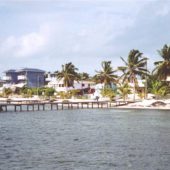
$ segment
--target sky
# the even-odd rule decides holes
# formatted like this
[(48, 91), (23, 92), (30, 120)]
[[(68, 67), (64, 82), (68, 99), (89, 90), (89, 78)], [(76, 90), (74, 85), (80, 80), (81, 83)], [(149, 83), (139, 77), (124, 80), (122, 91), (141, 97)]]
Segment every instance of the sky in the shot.
[(127, 58), (129, 51), (133, 49), (138, 49), (144, 56), (149, 57), (148, 66), (151, 70), (153, 67), (153, 62), (161, 59), (157, 51), (161, 49), (166, 44), (170, 45), (170, 0), (0, 0), (0, 76), (6, 69), (19, 69), (24, 67), (37, 68), (52, 72), (61, 69), (61, 65), (66, 63), (71, 62), (78, 68), (80, 72), (87, 72), (91, 74), (95, 74), (95, 70), (99, 70), (101, 66), (101, 61), (112, 61), (113, 68), (124, 65), (119, 57)]

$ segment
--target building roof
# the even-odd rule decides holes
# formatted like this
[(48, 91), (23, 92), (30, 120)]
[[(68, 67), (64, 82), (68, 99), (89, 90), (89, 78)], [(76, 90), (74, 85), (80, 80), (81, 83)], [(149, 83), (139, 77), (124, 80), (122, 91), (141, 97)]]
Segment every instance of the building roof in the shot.
[(14, 69), (10, 69), (3, 72), (6, 73), (13, 73), (17, 71)]
[(45, 73), (45, 71), (43, 70), (38, 69), (34, 68), (23, 68), (21, 69), (17, 69), (19, 70), (14, 69), (10, 69), (3, 72), (6, 73), (12, 73), (25, 72), (32, 72)]
[(38, 69), (34, 68), (24, 68), (17, 70), (17, 72), (21, 72), (25, 71), (30, 72), (34, 72), (45, 73), (45, 71), (43, 70)]

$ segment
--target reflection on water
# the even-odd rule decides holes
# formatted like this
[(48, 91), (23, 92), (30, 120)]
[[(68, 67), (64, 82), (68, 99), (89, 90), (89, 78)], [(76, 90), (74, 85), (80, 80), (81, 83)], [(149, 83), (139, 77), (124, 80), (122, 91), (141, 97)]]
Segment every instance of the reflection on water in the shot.
[(51, 170), (55, 169), (60, 170), (169, 170), (170, 166), (170, 116), (169, 112), (163, 111), (128, 111), (108, 109), (104, 110), (67, 110), (59, 111), (37, 112), (9, 113), (4, 113), (0, 114), (0, 170), (22, 170), (26, 169), (45, 170)]

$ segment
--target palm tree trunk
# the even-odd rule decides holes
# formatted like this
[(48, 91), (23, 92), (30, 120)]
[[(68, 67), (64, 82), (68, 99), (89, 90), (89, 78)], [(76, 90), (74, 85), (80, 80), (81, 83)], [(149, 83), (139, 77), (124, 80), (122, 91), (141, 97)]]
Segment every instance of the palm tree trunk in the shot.
[(124, 103), (126, 100), (126, 96), (124, 94), (123, 99)]
[(68, 83), (69, 82), (65, 81), (64, 85), (66, 88), (66, 93), (68, 90)]
[(136, 89), (135, 78), (133, 76), (133, 86), (134, 84), (133, 92), (134, 90), (133, 95), (133, 101), (135, 102)]
[(136, 89), (136, 86), (134, 82), (134, 90), (133, 88), (134, 92), (133, 101), (135, 102)]

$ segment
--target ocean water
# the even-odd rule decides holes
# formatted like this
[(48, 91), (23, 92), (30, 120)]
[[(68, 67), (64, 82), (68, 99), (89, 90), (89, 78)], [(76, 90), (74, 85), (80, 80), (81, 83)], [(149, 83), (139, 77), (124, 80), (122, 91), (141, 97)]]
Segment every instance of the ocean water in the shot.
[(50, 111), (7, 113), (0, 113), (0, 170), (23, 170), (27, 169), (34, 170), (170, 170), (170, 111), (142, 110), (126, 110), (104, 109), (84, 109), (82, 110), (66, 110)]

